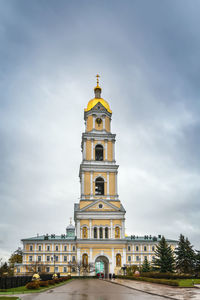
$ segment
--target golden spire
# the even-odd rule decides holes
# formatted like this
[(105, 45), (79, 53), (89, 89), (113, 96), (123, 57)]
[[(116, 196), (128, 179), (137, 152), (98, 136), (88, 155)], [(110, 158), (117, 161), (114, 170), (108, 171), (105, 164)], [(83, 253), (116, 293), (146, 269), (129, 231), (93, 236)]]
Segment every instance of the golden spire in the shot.
[(70, 217), (70, 225), (72, 225), (72, 217)]
[(97, 86), (99, 86), (99, 79), (100, 75), (98, 74), (96, 75), (97, 79)]
[(94, 88), (95, 98), (101, 98), (101, 87), (99, 85), (99, 79), (100, 75), (98, 74), (96, 75), (97, 79), (97, 86)]

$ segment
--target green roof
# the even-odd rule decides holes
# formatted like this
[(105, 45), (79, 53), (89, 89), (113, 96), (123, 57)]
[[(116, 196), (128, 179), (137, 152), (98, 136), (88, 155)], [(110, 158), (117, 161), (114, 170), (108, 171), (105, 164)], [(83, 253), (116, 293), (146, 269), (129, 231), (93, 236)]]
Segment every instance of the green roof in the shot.
[(23, 239), (20, 241), (45, 241), (43, 240), (48, 241), (53, 241), (58, 240), (62, 241), (67, 240), (75, 240), (75, 237), (64, 235), (66, 234), (60, 235), (56, 235), (52, 234), (54, 235), (44, 235), (33, 237)]
[[(128, 241), (132, 241), (135, 242), (133, 241), (144, 242), (158, 242), (160, 241), (162, 237), (160, 235), (159, 237), (157, 236), (145, 235), (147, 236), (142, 236), (130, 235), (132, 236), (127, 236), (124, 238)], [(167, 239), (166, 238), (166, 242), (170, 243), (171, 242), (177, 243), (178, 242), (177, 240)]]

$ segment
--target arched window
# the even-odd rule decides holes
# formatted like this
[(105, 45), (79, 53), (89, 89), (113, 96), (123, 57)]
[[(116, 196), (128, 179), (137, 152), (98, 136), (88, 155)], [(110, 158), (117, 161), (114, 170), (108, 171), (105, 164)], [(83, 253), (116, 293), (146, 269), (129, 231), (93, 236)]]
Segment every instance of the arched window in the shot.
[(103, 238), (103, 228), (101, 226), (99, 229), (99, 237), (102, 238)]
[(103, 178), (99, 177), (97, 179), (96, 177), (95, 184), (95, 195), (104, 195), (104, 182)]
[(117, 254), (116, 257), (116, 265), (117, 267), (121, 267), (121, 254)]
[(97, 229), (98, 228), (94, 227), (94, 238), (97, 238)]
[(95, 151), (95, 160), (98, 161), (103, 161), (103, 146), (98, 144), (97, 146), (96, 144)]
[(88, 232), (87, 227), (83, 227), (82, 232), (83, 239), (87, 239), (88, 237)]
[(120, 238), (120, 229), (121, 228), (117, 227), (115, 229), (115, 238)]
[(108, 236), (108, 227), (106, 227), (105, 230), (105, 237), (107, 240)]
[(87, 254), (83, 254), (82, 258), (82, 262), (83, 266), (87, 266), (88, 264), (88, 255)]

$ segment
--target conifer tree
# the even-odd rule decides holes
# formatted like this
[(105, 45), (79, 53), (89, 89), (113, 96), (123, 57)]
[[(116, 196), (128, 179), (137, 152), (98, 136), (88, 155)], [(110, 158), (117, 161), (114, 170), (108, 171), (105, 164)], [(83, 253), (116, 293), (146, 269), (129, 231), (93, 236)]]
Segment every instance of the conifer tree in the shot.
[(195, 256), (195, 271), (197, 275), (200, 274), (200, 251), (196, 251)]
[(147, 257), (145, 257), (142, 267), (142, 272), (150, 272), (151, 266), (150, 268), (150, 263), (148, 261)]
[(158, 268), (161, 273), (172, 272), (173, 272), (174, 268), (174, 263), (175, 261), (172, 249), (171, 248), (167, 243), (164, 237), (164, 235), (156, 247), (155, 253), (156, 257), (154, 261), (154, 265)]
[(193, 247), (189, 241), (187, 237), (186, 239), (181, 233), (180, 236), (177, 249), (175, 250), (176, 258), (176, 268), (178, 272), (183, 273), (193, 273), (195, 268), (195, 253), (193, 249)]

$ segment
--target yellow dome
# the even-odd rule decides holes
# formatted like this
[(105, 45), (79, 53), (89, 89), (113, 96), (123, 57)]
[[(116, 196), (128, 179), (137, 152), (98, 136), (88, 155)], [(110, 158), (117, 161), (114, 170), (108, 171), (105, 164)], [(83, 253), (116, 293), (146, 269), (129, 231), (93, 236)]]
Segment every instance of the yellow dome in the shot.
[(86, 112), (89, 111), (99, 102), (102, 104), (109, 113), (113, 113), (112, 112), (107, 101), (106, 101), (102, 98), (95, 98), (89, 101), (86, 109), (85, 110)]

